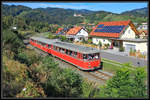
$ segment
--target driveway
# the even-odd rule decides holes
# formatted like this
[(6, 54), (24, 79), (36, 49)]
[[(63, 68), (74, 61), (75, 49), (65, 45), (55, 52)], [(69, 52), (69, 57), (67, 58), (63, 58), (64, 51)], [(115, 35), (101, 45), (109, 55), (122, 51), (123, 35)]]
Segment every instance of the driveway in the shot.
[[(148, 66), (147, 63), (148, 65), (147, 61), (148, 62), (147, 60), (137, 58), (126, 56), (119, 55), (106, 52), (103, 50), (99, 51), (101, 52), (101, 57), (104, 58), (111, 60), (112, 60), (122, 63), (126, 63), (130, 62), (135, 66)], [(138, 63), (139, 61), (139, 65)]]

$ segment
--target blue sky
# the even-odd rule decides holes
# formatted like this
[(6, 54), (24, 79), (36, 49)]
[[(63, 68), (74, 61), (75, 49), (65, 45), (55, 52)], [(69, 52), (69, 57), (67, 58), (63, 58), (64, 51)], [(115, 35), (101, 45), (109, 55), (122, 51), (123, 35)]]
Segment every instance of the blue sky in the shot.
[(85, 9), (95, 11), (99, 11), (104, 10), (102, 11), (107, 11), (115, 13), (119, 13), (129, 10), (137, 9), (145, 7), (148, 7), (148, 2), (87, 2), (83, 3), (73, 2), (68, 3), (66, 2), (61, 2), (63, 3), (59, 2), (60, 3), (52, 2), (29, 2), (31, 3), (27, 2), (12, 2), (6, 3), (8, 2), (3, 2), (3, 4), (14, 5), (22, 5), (32, 8), (40, 8), (53, 7), (62, 8), (69, 9), (67, 8), (74, 9)]

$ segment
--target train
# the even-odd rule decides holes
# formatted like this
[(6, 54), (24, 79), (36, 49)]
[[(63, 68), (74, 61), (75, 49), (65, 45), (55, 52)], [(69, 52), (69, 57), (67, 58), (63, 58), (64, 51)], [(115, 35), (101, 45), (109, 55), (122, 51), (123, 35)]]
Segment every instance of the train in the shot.
[(81, 70), (87, 71), (88, 70), (93, 70), (102, 69), (103, 66), (100, 55), (100, 51), (99, 50), (95, 48), (89, 47), (73, 44), (74, 43), (63, 42), (59, 40), (55, 39), (49, 39), (41, 37), (30, 37), (29, 39), (29, 43), (33, 46), (45, 52), (46, 52), (51, 55), (57, 57), (62, 60), (75, 66)]

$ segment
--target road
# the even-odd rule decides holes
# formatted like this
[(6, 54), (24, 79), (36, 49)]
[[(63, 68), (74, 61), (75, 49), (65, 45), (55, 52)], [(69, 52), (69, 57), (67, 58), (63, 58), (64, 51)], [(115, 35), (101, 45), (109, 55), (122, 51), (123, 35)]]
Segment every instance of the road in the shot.
[[(148, 63), (147, 62), (149, 61), (145, 60), (144, 60), (136, 58), (125, 56), (117, 55), (109, 53), (107, 53), (103, 51), (101, 51), (101, 57), (104, 58), (115, 61), (122, 63), (124, 63), (133, 62), (131, 63), (135, 66), (149, 66), (147, 65)], [(139, 61), (140, 64), (138, 64)]]

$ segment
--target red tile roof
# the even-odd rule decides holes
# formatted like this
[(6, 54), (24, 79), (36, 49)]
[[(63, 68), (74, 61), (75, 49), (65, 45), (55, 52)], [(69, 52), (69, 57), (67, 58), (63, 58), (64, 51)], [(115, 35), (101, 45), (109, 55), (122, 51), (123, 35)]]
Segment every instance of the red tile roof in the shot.
[(148, 36), (148, 34), (147, 30), (142, 30), (144, 29), (138, 31), (140, 32), (138, 33), (142, 34), (142, 32), (144, 32), (146, 36), (147, 34)]
[(69, 35), (75, 35), (83, 28), (81, 27), (76, 27), (69, 29), (70, 30), (66, 33)]
[(58, 30), (56, 32), (57, 35), (62, 29), (63, 31), (63, 28), (58, 28)]
[[(120, 35), (123, 31), (124, 29), (125, 31), (126, 26), (130, 24), (128, 23), (132, 22), (129, 20), (127, 21), (119, 21), (105, 22), (99, 22), (98, 25), (95, 26), (91, 32), (90, 35), (93, 36), (107, 37), (112, 37), (116, 38), (120, 36)], [(104, 24), (104, 26), (118, 26), (125, 25), (125, 26), (121, 31), (120, 33), (112, 33), (108, 32), (110, 33), (104, 32), (94, 32), (98, 26), (99, 25), (101, 24)]]

